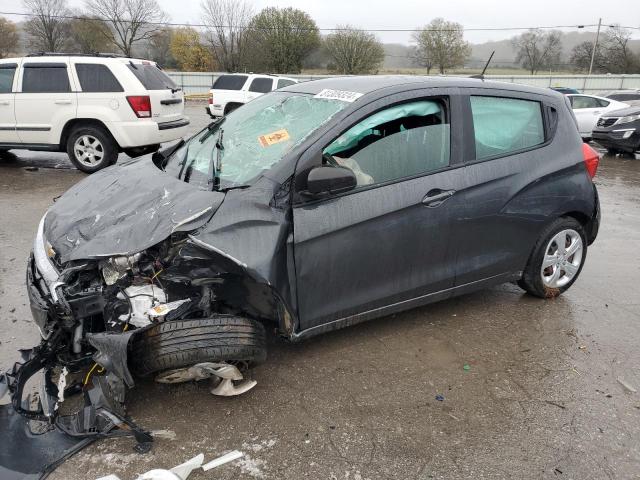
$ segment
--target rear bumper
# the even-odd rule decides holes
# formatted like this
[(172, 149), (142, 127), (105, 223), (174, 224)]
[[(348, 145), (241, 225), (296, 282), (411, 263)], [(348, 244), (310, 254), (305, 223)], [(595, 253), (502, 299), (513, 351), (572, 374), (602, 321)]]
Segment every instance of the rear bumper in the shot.
[(211, 118), (215, 118), (224, 116), (224, 109), (225, 105), (213, 104), (208, 104), (206, 108), (207, 113), (208, 113)]
[(131, 122), (110, 122), (106, 125), (121, 148), (139, 147), (158, 144), (175, 140), (186, 136), (189, 123), (188, 117), (183, 118), (169, 122), (159, 123), (152, 120), (142, 120)]

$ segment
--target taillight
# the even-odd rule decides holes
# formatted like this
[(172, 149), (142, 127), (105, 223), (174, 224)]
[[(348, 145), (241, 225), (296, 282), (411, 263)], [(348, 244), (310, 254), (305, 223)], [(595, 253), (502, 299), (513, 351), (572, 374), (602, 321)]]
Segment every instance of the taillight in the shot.
[(209, 93), (208, 102), (209, 105), (213, 104), (213, 94), (211, 93)]
[(151, 104), (149, 96), (127, 96), (128, 103), (129, 103), (132, 109), (138, 118), (151, 118)]
[(590, 177), (594, 178), (597, 170), (600, 158), (599, 153), (586, 143), (582, 144), (583, 157), (587, 171)]

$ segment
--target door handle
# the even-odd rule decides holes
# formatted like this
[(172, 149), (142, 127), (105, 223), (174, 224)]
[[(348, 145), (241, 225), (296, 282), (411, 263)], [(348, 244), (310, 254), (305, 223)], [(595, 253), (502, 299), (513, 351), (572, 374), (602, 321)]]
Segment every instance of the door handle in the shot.
[(54, 103), (60, 105), (67, 105), (72, 103), (72, 101), (70, 100), (55, 100)]
[(454, 190), (449, 190), (433, 189), (428, 192), (422, 200), (422, 203), (428, 207), (433, 208), (440, 206), (443, 203), (449, 198), (453, 196), (457, 192)]

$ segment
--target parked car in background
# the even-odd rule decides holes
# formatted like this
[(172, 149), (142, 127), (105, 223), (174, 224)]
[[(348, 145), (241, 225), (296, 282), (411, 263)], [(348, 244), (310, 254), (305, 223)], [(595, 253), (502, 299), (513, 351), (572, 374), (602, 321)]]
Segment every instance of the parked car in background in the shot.
[(640, 89), (623, 89), (621, 90), (616, 90), (605, 92), (600, 96), (614, 100), (623, 102), (636, 101), (640, 101)]
[(592, 137), (592, 132), (599, 118), (604, 113), (629, 107), (629, 105), (612, 99), (590, 95), (578, 94), (568, 94), (566, 95), (570, 102), (578, 123), (579, 132), (584, 141), (590, 141)]
[(54, 151), (66, 151), (72, 163), (83, 172), (92, 173), (116, 162), (119, 152), (123, 151), (133, 157), (158, 150), (160, 143), (177, 139), (185, 135), (189, 120), (184, 114), (183, 94), (168, 76), (153, 62), (110, 55), (43, 54), (38, 55), (0, 60), (0, 150), (20, 149)]
[(580, 91), (574, 88), (570, 87), (549, 87), (553, 90), (563, 94), (578, 94), (581, 92)]
[(264, 94), (283, 87), (297, 83), (296, 79), (263, 74), (225, 74), (218, 77), (215, 81), (210, 91), (208, 100), (207, 113), (213, 118), (224, 116), (242, 105)]
[(602, 115), (593, 131), (593, 140), (607, 149), (609, 153), (613, 154), (624, 153), (633, 153), (640, 150), (640, 106), (635, 105), (627, 108), (606, 113)]

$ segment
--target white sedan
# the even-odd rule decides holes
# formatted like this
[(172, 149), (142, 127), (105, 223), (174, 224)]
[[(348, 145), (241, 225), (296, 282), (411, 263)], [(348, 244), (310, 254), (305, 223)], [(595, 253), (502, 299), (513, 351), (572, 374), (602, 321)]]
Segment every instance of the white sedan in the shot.
[(617, 110), (629, 107), (629, 105), (625, 103), (598, 96), (579, 94), (568, 94), (567, 96), (571, 102), (572, 108), (577, 120), (580, 134), (584, 141), (590, 141), (593, 130), (600, 116), (606, 112)]

